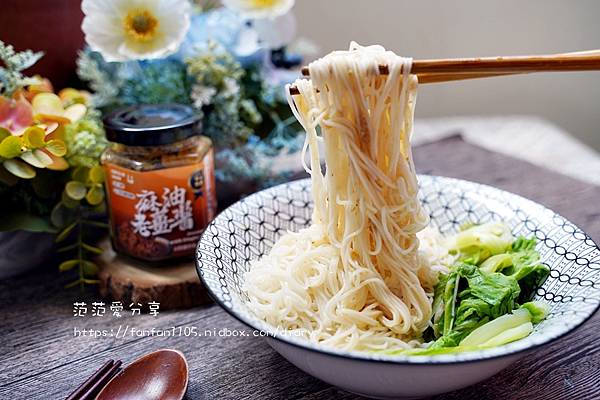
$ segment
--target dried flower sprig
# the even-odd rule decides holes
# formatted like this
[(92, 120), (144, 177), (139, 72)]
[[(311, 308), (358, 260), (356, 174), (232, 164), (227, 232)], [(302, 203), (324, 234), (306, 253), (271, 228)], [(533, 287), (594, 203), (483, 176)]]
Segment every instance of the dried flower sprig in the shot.
[(30, 85), (34, 85), (40, 82), (39, 78), (23, 76), (22, 71), (32, 66), (43, 56), (43, 52), (34, 52), (30, 50), (19, 52), (15, 51), (13, 46), (6, 44), (0, 40), (0, 59), (5, 66), (0, 66), (0, 95), (11, 96), (17, 90)]

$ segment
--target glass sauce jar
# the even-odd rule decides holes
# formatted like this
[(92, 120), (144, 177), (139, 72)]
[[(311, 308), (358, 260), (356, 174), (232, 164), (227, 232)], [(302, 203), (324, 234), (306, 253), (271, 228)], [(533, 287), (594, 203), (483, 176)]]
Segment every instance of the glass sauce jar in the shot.
[(216, 211), (216, 201), (213, 151), (210, 139), (201, 135), (199, 118), (189, 106), (174, 105), (145, 105), (122, 108), (106, 116), (104, 122), (107, 137), (111, 144), (103, 154), (101, 160), (105, 170), (107, 196), (110, 215), (111, 239), (115, 251), (141, 260), (156, 261), (192, 255), (202, 232), (213, 218)]

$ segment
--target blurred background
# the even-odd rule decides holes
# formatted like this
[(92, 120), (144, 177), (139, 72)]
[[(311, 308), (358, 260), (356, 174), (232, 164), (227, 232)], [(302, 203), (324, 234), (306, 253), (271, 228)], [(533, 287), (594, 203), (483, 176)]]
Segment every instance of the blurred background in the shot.
[[(556, 53), (600, 48), (600, 25), (597, 20), (600, 10), (600, 2), (593, 0), (566, 1), (562, 0), (490, 0), (486, 1), (466, 0), (448, 2), (431, 0), (412, 1), (396, 0), (302, 0), (296, 2), (295, 11), (298, 22), (298, 36), (307, 38), (318, 45), (321, 54), (337, 49), (346, 49), (351, 39), (363, 44), (380, 44), (400, 55), (421, 58), (484, 56)], [(560, 73), (488, 79), (420, 86), (416, 117), (429, 117), (463, 115), (538, 115), (551, 121), (584, 142), (600, 151), (600, 73), (586, 72), (582, 73)]]
[[(600, 2), (595, 0), (566, 1), (562, 0), (465, 0), (448, 2), (432, 0), (409, 1), (403, 0), (298, 0), (293, 10), (297, 20), (297, 37), (309, 39), (319, 50), (314, 56), (322, 55), (332, 50), (347, 48), (351, 39), (365, 45), (379, 43), (401, 55), (424, 58), (475, 56), (518, 55), (567, 52), (600, 48), (600, 24), (596, 21), (600, 11)], [(538, 74), (504, 78), (498, 78), (421, 86), (416, 117), (439, 117), (461, 115), (535, 115), (548, 119), (587, 144), (600, 151), (600, 111), (600, 73), (579, 73)], [(77, 52), (85, 44), (79, 26), (83, 17), (78, 0), (1, 0), (5, 12), (0, 12), (0, 39), (13, 44), (18, 48), (46, 49), (46, 55), (31, 71), (35, 73), (55, 70), (51, 77), (58, 87), (73, 83), (74, 60)], [(46, 30), (51, 26), (51, 36)]]

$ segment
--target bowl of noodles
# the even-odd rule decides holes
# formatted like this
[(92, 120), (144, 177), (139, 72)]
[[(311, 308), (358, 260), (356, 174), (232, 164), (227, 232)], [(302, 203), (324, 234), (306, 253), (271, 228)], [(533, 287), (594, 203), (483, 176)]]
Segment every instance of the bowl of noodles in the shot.
[[(362, 47), (353, 43), (349, 51), (335, 52), (309, 65), (311, 80), (296, 80), (297, 95), (289, 95), (290, 107), (307, 132), (302, 161), (311, 178), (281, 185), (253, 194), (223, 211), (206, 229), (197, 247), (197, 269), (205, 287), (220, 306), (251, 328), (263, 332), (272, 347), (300, 369), (324, 381), (354, 393), (379, 398), (421, 397), (458, 389), (491, 376), (531, 351), (576, 329), (596, 311), (600, 303), (600, 250), (587, 234), (562, 217), (532, 201), (492, 187), (444, 177), (416, 175), (410, 145), (418, 79), (410, 73), (410, 61), (376, 46)], [(383, 77), (378, 70), (383, 63), (390, 72)]]

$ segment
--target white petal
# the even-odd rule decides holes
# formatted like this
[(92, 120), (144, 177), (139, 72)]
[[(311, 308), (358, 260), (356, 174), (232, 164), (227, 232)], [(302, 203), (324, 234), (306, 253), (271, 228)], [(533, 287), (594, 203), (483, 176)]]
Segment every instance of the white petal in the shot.
[(233, 51), (237, 56), (244, 57), (253, 54), (261, 48), (259, 42), (259, 38), (258, 33), (253, 27), (244, 26), (238, 34), (238, 39)]
[(272, 19), (265, 18), (254, 20), (253, 24), (258, 34), (259, 39), (269, 48), (276, 49), (287, 45), (295, 38), (297, 25), (294, 13), (290, 12), (282, 16)]
[(295, 0), (277, 0), (273, 6), (268, 7), (262, 6), (258, 6), (251, 0), (221, 0), (224, 6), (243, 15), (248, 18), (274, 18), (288, 13), (294, 7)]

